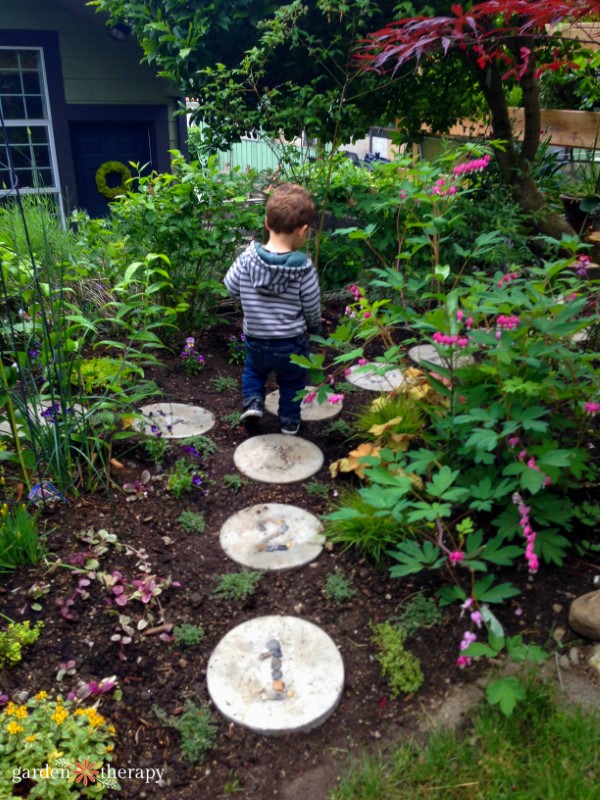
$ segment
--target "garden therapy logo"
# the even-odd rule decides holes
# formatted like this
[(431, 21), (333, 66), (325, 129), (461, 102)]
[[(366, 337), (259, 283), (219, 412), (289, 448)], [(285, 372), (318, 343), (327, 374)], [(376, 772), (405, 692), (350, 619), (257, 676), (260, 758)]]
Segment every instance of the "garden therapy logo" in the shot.
[(101, 774), (99, 770), (95, 768), (95, 762), (88, 763), (88, 759), (83, 759), (82, 763), (77, 761), (72, 773), (75, 783), (81, 783), (85, 786), (87, 786), (88, 782), (95, 783), (98, 775)]
[(163, 787), (165, 769), (127, 767), (117, 768), (84, 758), (77, 759), (74, 764), (68, 758), (59, 758), (54, 759), (51, 765), (47, 762), (43, 768), (27, 769), (14, 768), (12, 776), (12, 783), (19, 783), (25, 779), (39, 780), (58, 779), (72, 782), (83, 787), (94, 784), (112, 790), (120, 790), (119, 780), (126, 779), (133, 779), (142, 780), (146, 783), (154, 782)]
[(98, 784), (107, 788), (116, 790), (120, 788), (116, 778), (116, 769), (104, 766), (97, 768), (96, 763), (85, 758), (75, 762), (75, 766), (71, 764), (68, 759), (60, 758), (55, 761), (56, 766), (62, 770), (65, 778), (86, 787), (90, 784)]

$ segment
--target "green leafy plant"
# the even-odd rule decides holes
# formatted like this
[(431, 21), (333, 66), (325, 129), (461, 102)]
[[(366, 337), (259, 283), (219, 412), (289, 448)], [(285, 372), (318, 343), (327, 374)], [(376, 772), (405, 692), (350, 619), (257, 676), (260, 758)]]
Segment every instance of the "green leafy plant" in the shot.
[(344, 486), (339, 492), (334, 510), (323, 516), (324, 534), (328, 541), (340, 546), (343, 552), (353, 547), (359, 552), (371, 558), (377, 563), (383, 560), (388, 550), (395, 545), (403, 535), (397, 521), (384, 506), (373, 504), (371, 494), (365, 498), (361, 490)]
[(263, 576), (262, 571), (256, 571), (244, 570), (241, 572), (224, 574), (219, 577), (218, 583), (214, 591), (215, 595), (224, 599), (242, 601), (252, 596), (256, 591), (258, 584)]
[(390, 688), (391, 697), (395, 698), (401, 693), (414, 693), (420, 688), (424, 681), (424, 677), (419, 660), (415, 655), (404, 648), (404, 644), (407, 634), (402, 627), (393, 625), (389, 622), (384, 622), (373, 626), (373, 642), (378, 650), (375, 656), (381, 667), (382, 673), (387, 680)]
[(351, 580), (346, 577), (338, 568), (328, 575), (324, 587), (324, 594), (327, 599), (337, 604), (341, 604), (350, 601), (356, 594), (356, 590), (353, 586)]
[(235, 411), (222, 415), (221, 419), (232, 429), (236, 429), (240, 427), (241, 421), (241, 414), (239, 411)]
[(205, 533), (206, 525), (205, 515), (201, 512), (196, 512), (188, 510), (185, 510), (178, 516), (177, 521), (186, 532), (190, 532)]
[(167, 454), (170, 449), (170, 442), (168, 439), (161, 436), (151, 435), (144, 436), (143, 445), (145, 450), (149, 457), (157, 466), (163, 463)]
[(109, 767), (115, 745), (115, 729), (95, 707), (85, 707), (58, 696), (55, 701), (43, 690), (21, 705), (10, 702), (1, 714), (0, 737), (0, 752), (4, 769), (0, 774), (0, 789), (3, 797), (13, 798), (20, 795), (18, 786), (24, 781), (34, 783), (29, 795), (48, 800), (66, 800), (73, 797), (74, 777), (78, 775), (77, 767), (85, 757), (99, 773), (89, 785), (77, 783), (77, 793), (84, 797), (104, 797), (107, 790), (116, 790), (120, 787)]
[(225, 266), (232, 262), (248, 231), (259, 231), (262, 227), (261, 210), (245, 201), (253, 187), (254, 175), (236, 169), (227, 174), (219, 170), (217, 159), (212, 155), (204, 166), (197, 161), (191, 163), (179, 152), (171, 151), (171, 172), (137, 176), (137, 190), (111, 203), (111, 219), (112, 237), (123, 242), (124, 255), (138, 259), (140, 254), (157, 253), (169, 255), (171, 282), (161, 287), (159, 297), (162, 304), (182, 307), (182, 328), (200, 333), (217, 320), (217, 305), (225, 294), (221, 281)]
[(397, 617), (397, 623), (403, 628), (406, 633), (407, 638), (412, 636), (418, 631), (423, 628), (429, 628), (442, 623), (442, 615), (439, 609), (438, 604), (434, 598), (428, 597), (421, 593), (419, 593), (408, 600)]
[(38, 563), (44, 556), (46, 552), (45, 539), (40, 536), (37, 515), (29, 513), (24, 505), (20, 504), (11, 509), (5, 502), (0, 508), (0, 572), (13, 571), (21, 566)]
[(123, 382), (127, 382), (135, 372), (139, 377), (139, 371), (117, 359), (106, 357), (98, 357), (89, 359), (83, 359), (78, 363), (77, 371), (71, 375), (71, 381), (76, 384), (80, 382), (85, 393), (90, 394), (100, 391), (109, 390), (115, 392), (121, 390)]
[(178, 646), (191, 647), (197, 646), (201, 642), (205, 635), (204, 629), (200, 626), (188, 623), (181, 623), (173, 628), (174, 643)]
[(35, 643), (39, 637), (44, 626), (43, 622), (39, 621), (32, 627), (30, 621), (21, 622), (16, 622), (10, 621), (8, 627), (4, 630), (0, 632), (0, 668), (7, 666), (13, 666), (19, 663), (22, 658), (23, 648), (31, 645)]
[(182, 367), (186, 374), (190, 376), (196, 376), (204, 369), (205, 363), (205, 357), (196, 350), (194, 337), (188, 337), (184, 347), (179, 356)]
[(338, 419), (327, 425), (323, 430), (324, 435), (329, 436), (340, 436), (348, 439), (353, 433), (353, 428), (343, 420)]
[(329, 488), (327, 484), (316, 481), (308, 481), (304, 487), (308, 494), (316, 496), (325, 499), (329, 497)]
[(172, 492), (175, 497), (180, 498), (182, 494), (190, 492), (194, 487), (199, 488), (203, 483), (203, 476), (194, 464), (183, 458), (176, 461), (167, 479), (167, 489)]
[(359, 432), (366, 433), (382, 426), (386, 426), (391, 435), (396, 434), (405, 434), (414, 435), (420, 432), (424, 424), (424, 413), (415, 399), (408, 394), (399, 393), (389, 396), (378, 398), (362, 408), (355, 414), (354, 425)]
[(238, 386), (238, 381), (232, 377), (219, 375), (212, 379), (212, 385), (214, 389), (217, 393), (222, 393), (236, 390)]
[(186, 438), (182, 443), (185, 447), (192, 448), (202, 457), (206, 458), (216, 452), (217, 446), (213, 439), (211, 437), (202, 435)]
[(175, 729), (179, 734), (182, 754), (185, 759), (192, 764), (199, 763), (215, 744), (217, 737), (217, 725), (213, 720), (208, 705), (197, 706), (188, 697), (184, 704), (184, 710), (180, 716), (173, 716), (168, 714), (162, 709), (156, 706), (153, 707), (154, 713), (164, 724)]
[(240, 365), (244, 363), (246, 358), (245, 339), (243, 334), (239, 338), (233, 335), (228, 338), (228, 363), (236, 365)]
[(242, 477), (236, 473), (231, 473), (223, 476), (223, 487), (236, 493), (240, 491), (246, 484), (246, 483)]

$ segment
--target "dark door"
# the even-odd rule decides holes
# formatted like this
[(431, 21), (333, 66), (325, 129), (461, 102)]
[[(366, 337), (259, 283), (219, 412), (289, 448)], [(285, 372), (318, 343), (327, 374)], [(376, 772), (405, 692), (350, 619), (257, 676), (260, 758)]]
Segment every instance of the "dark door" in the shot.
[[(84, 209), (94, 218), (105, 216), (108, 212), (109, 205), (107, 200), (99, 194), (96, 184), (96, 173), (101, 164), (108, 161), (119, 161), (128, 166), (130, 161), (142, 165), (151, 162), (150, 127), (146, 122), (76, 122), (71, 124), (71, 135), (75, 168), (78, 199), (77, 206)], [(120, 184), (120, 175), (113, 173), (107, 177), (107, 184), (114, 186)]]

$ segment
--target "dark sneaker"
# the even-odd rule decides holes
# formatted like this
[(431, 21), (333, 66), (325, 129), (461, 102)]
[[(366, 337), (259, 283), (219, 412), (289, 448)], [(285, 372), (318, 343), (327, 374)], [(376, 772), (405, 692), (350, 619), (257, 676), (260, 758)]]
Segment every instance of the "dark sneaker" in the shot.
[(300, 429), (300, 422), (291, 420), (287, 420), (285, 421), (281, 421), (281, 433), (287, 435), (297, 435)]
[(240, 417), (241, 422), (251, 419), (259, 419), (263, 417), (264, 409), (263, 402), (259, 399), (252, 399), (244, 406), (243, 411)]

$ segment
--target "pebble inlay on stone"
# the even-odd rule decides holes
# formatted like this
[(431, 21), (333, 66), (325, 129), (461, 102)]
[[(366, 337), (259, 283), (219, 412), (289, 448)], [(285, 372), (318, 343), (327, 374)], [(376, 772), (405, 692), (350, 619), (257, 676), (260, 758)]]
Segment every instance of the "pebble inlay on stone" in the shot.
[(344, 685), (344, 667), (340, 653), (331, 638), (313, 623), (295, 617), (283, 616), (266, 616), (247, 621), (233, 629), (219, 642), (209, 660), (207, 671), (207, 687), (211, 698), (219, 710), (227, 719), (262, 734), (281, 734), (311, 730), (326, 721), (338, 705)]
[(265, 434), (249, 438), (241, 443), (234, 453), (234, 463), (238, 470), (248, 477), (259, 482), (284, 484), (303, 480), (309, 478), (321, 469), (324, 459), (323, 453), (316, 445), (300, 437), (280, 434)]
[[(408, 355), (414, 362), (421, 364), (424, 360), (440, 366), (448, 367), (451, 359), (447, 359), (440, 355), (434, 346), (430, 344), (422, 344), (415, 346), (408, 350)], [(466, 355), (462, 355), (453, 354), (452, 362), (455, 367), (470, 363), (473, 363), (473, 357)]]
[[(335, 417), (341, 412), (343, 403), (330, 403), (326, 400), (322, 403), (318, 403), (316, 399), (309, 403), (302, 403), (301, 410), (301, 419), (308, 422), (313, 421), (318, 421)], [(279, 403), (279, 389), (268, 394), (265, 399), (265, 409), (272, 414), (277, 415)], [(306, 389), (310, 391), (315, 388), (307, 385)]]
[[(360, 388), (372, 391), (383, 392), (390, 392), (402, 385), (405, 379), (401, 371), (395, 367), (377, 362), (370, 362), (364, 365), (351, 367), (347, 380)], [(381, 371), (381, 374), (376, 374), (375, 370)], [(388, 370), (383, 372), (384, 368)], [(370, 366), (371, 370), (367, 369)]]
[(303, 566), (316, 558), (321, 552), (323, 544), (322, 526), (318, 518), (303, 509), (290, 505), (274, 503), (266, 503), (252, 506), (241, 510), (227, 519), (220, 531), (220, 543), (226, 554), (234, 561), (250, 568), (264, 570), (281, 570)]
[(210, 430), (215, 424), (215, 416), (209, 411), (201, 407), (179, 403), (157, 403), (143, 406), (139, 412), (144, 415), (145, 420), (136, 420), (135, 428), (149, 436), (159, 431), (164, 438), (175, 439), (185, 438), (203, 434)]

